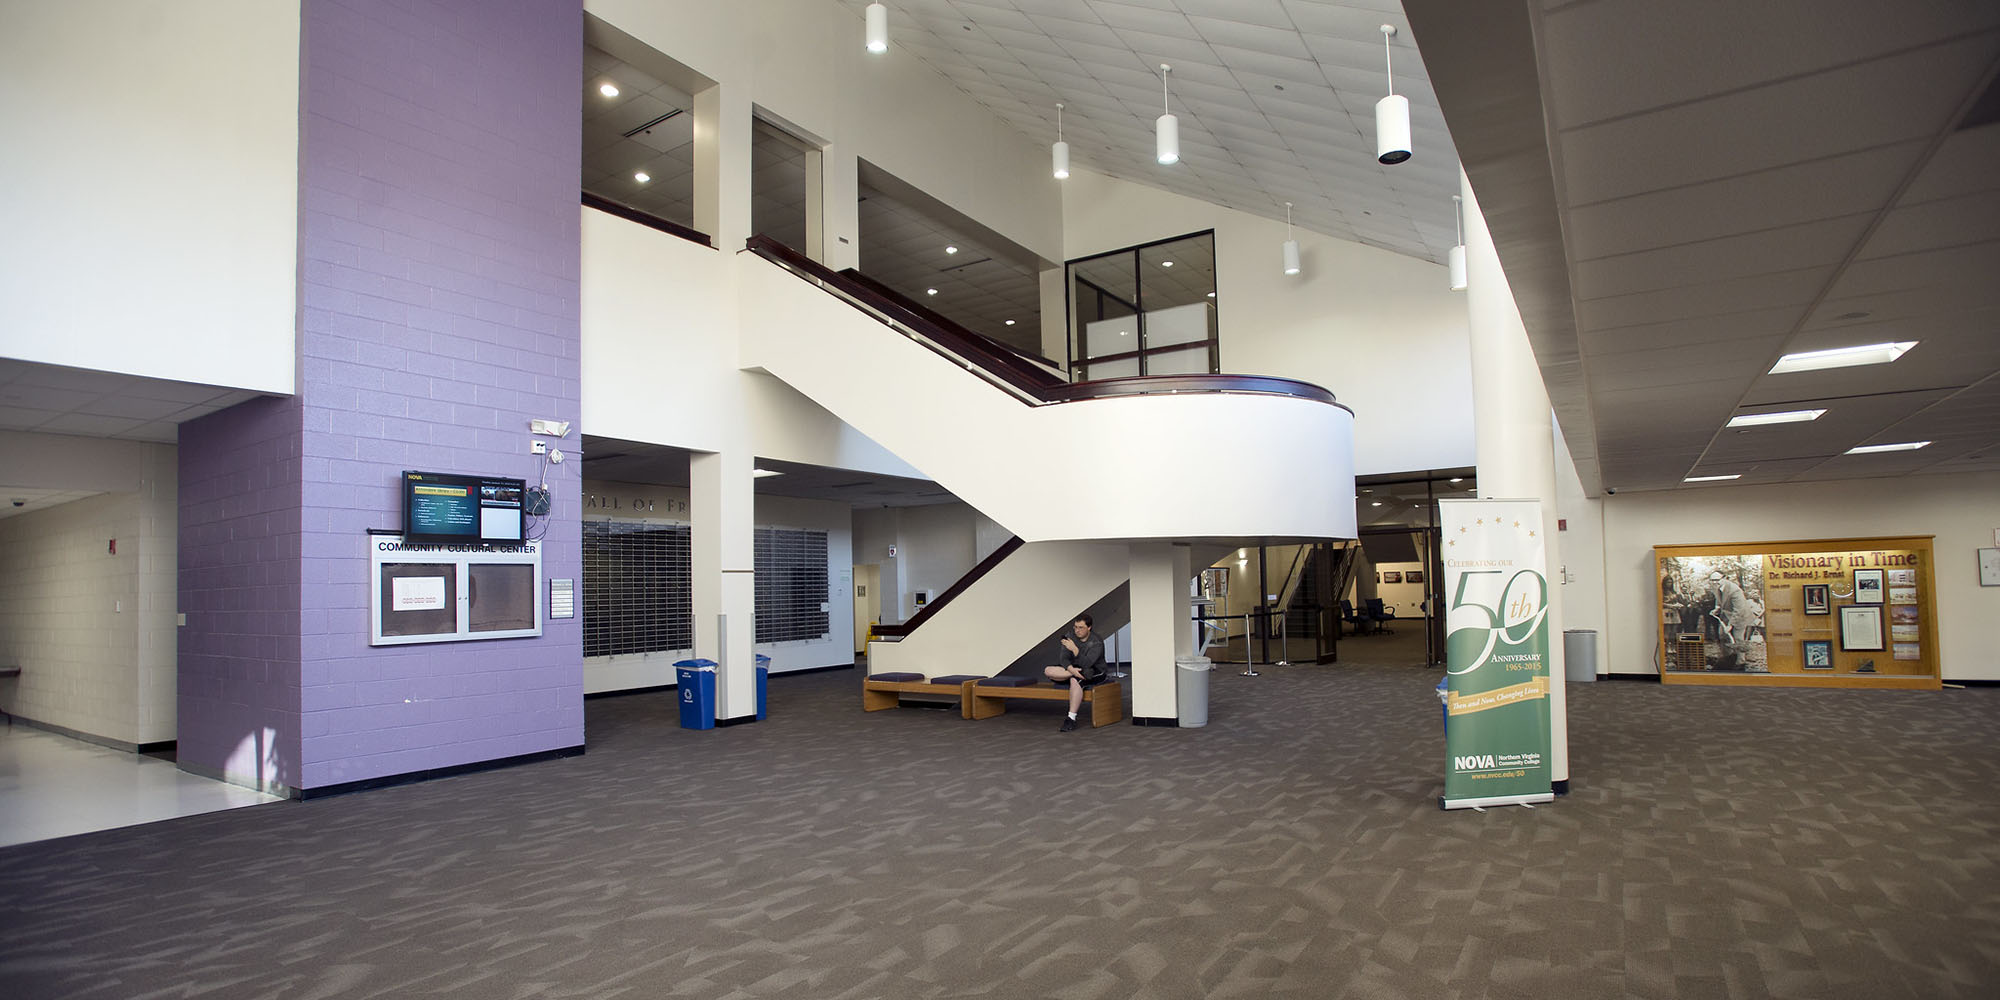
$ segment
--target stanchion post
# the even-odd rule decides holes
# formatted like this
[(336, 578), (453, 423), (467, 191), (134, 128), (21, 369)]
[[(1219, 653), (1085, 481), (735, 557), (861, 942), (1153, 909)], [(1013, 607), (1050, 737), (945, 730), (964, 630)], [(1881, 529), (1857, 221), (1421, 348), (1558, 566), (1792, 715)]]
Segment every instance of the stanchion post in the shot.
[(1242, 676), (1256, 677), (1261, 675), (1255, 668), (1257, 663), (1255, 650), (1252, 643), (1252, 628), (1251, 624), (1252, 612), (1246, 611), (1244, 615), (1245, 627), (1245, 633), (1246, 671), (1240, 672)]

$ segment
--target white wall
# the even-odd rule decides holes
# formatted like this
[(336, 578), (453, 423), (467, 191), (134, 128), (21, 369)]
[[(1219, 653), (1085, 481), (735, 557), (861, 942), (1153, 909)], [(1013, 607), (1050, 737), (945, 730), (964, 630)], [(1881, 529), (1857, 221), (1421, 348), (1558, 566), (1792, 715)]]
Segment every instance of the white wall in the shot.
[[(1874, 536), (1934, 535), (1936, 608), (1942, 675), (1947, 680), (2000, 680), (2000, 588), (1978, 587), (1974, 550), (1992, 546), (2000, 521), (2000, 474), (1982, 473), (1787, 485), (1725, 487), (1616, 495), (1603, 501), (1607, 618), (1602, 646), (1607, 674), (1655, 674), (1657, 583), (1653, 575), (1653, 545), (1847, 538)], [(1565, 627), (1591, 627), (1572, 616)]]
[(262, 0), (67, 0), (0, 4), (0, 134), (13, 154), (0, 157), (0, 357), (288, 394), (293, 389), (298, 175), (299, 6)]
[[(824, 531), (828, 534), (829, 633), (823, 639), (754, 644), (755, 652), (772, 657), (771, 673), (851, 664), (854, 646), (850, 509), (847, 504), (769, 496), (757, 496), (754, 525)], [(621, 519), (689, 524), (689, 491), (685, 488), (585, 479), (583, 520)], [(675, 680), (672, 663), (695, 655), (688, 649), (588, 658), (584, 662), (586, 695), (672, 684)]]
[(898, 605), (900, 615), (905, 620), (915, 613), (914, 592), (927, 589), (933, 601), (954, 584), (976, 564), (975, 548), (977, 512), (962, 503), (898, 508), (898, 543), (900, 569), (903, 579)]
[[(815, 0), (766, 0), (720, 3), (709, 0), (587, 0), (585, 10), (730, 90), (748, 89), (747, 102), (828, 143), (829, 169), (851, 174), (855, 157), (865, 159), (1046, 259), (1059, 259), (1062, 245), (1060, 195), (1048, 169), (1047, 146), (1000, 124), (986, 109), (894, 42), (896, 14), (892, 12), (891, 51), (879, 57), (865, 53), (860, 13), (844, 4)], [(844, 236), (858, 249), (852, 205), (829, 220), (828, 243)]]
[(1285, 224), (1140, 185), (1076, 169), (1063, 186), (1066, 260), (1207, 229), (1215, 230), (1221, 364), (1224, 372), (1284, 376), (1323, 385), (1355, 411), (1354, 462), (1357, 475), (1473, 465), (1474, 457), (1466, 305), (1462, 294), (1449, 291), (1444, 266), (1298, 229), (1293, 231), (1302, 248), (1303, 274), (1286, 278), (1279, 267)]
[(22, 677), (0, 683), (0, 705), (13, 714), (128, 746), (167, 741), (176, 737), (176, 459), (172, 445), (140, 445), (139, 466), (121, 470), (134, 492), (108, 493), (0, 520), (0, 663), (21, 666)]
[[(1402, 582), (1392, 584), (1384, 582), (1377, 585), (1375, 595), (1383, 600), (1401, 618), (1414, 618), (1423, 617), (1423, 601), (1426, 584)], [(1383, 562), (1374, 564), (1371, 576), (1378, 576), (1393, 571), (1404, 577), (1411, 572), (1428, 572), (1422, 562)], [(1358, 604), (1356, 608), (1365, 609), (1365, 604)]]

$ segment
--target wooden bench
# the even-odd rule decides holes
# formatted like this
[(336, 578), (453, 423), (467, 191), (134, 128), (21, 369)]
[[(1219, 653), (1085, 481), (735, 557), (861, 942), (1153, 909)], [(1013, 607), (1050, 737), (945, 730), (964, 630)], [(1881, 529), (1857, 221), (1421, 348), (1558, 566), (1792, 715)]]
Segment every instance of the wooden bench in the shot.
[[(1007, 699), (1069, 701), (1069, 688), (1046, 683), (1035, 686), (1009, 687), (983, 685), (977, 680), (966, 682), (964, 696), (961, 703), (963, 717), (970, 719), (983, 719), (1005, 714)], [(1123, 717), (1122, 687), (1117, 680), (1107, 680), (1083, 690), (1083, 704), (1088, 707), (1092, 727), (1100, 727), (1120, 721)]]
[(901, 694), (924, 694), (960, 701), (962, 717), (967, 692), (977, 679), (951, 684), (938, 684), (925, 680), (878, 680), (868, 677), (863, 684), (863, 711), (877, 711), (899, 707)]

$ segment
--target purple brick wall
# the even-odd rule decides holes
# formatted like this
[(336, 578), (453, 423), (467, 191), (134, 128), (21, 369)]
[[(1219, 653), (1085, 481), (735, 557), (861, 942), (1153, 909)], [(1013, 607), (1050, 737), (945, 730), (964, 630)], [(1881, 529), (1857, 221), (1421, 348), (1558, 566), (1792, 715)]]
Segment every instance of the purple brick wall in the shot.
[(300, 772), (300, 615), (301, 405), (293, 399), (258, 399), (181, 425), (179, 442), (178, 603), (188, 623), (178, 630), (178, 760), (208, 774), (228, 774), (237, 781), (298, 787)]
[[(377, 648), (367, 646), (368, 530), (398, 526), (400, 472), (407, 469), (542, 479), (540, 460), (528, 454), (530, 418), (578, 419), (579, 388), (581, 0), (305, 0), (302, 29), (300, 444), (299, 642), (300, 788), (317, 787), (583, 744), (580, 620), (547, 621), (542, 638)], [(542, 545), (545, 577), (577, 578), (581, 571), (577, 462), (547, 469), (558, 499)]]

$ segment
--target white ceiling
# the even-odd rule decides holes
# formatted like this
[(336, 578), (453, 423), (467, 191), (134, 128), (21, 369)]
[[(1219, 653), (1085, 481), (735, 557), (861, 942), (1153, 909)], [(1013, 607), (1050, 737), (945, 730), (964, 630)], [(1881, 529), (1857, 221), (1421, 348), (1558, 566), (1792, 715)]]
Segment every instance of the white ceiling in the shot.
[[(1054, 143), (1058, 101), (1073, 165), (1276, 220), (1294, 203), (1294, 223), (1305, 229), (1442, 263), (1455, 240), (1451, 198), (1458, 190), (1458, 159), (1397, 0), (895, 0), (889, 3), (890, 59), (906, 53), (922, 60), (1013, 128), (1040, 142)], [(1385, 167), (1375, 159), (1374, 107), (1388, 88), (1381, 24), (1395, 24), (1395, 89), (1411, 101), (1413, 158)], [(1182, 160), (1169, 168), (1154, 163), (1154, 120), (1163, 112), (1160, 64), (1170, 64), (1171, 111), (1179, 118)], [(838, 0), (855, 13), (856, 45), (867, 0)]]
[[(1691, 475), (1740, 475), (1737, 484), (1892, 476), (1920, 472), (2000, 470), (2000, 128), (1993, 85), (2000, 58), (2000, 4), (1940, 1), (1887, 4), (1854, 0), (1690, 0), (1670, 5), (1634, 0), (1473, 5), (1442, 0), (1409, 0), (1408, 9), (1432, 59), (1432, 77), (1490, 226), (1587, 489), (1671, 489)], [(1920, 345), (1893, 365), (1773, 376), (1765, 373), (1785, 353), (1912, 339)], [(1825, 407), (1818, 422), (1733, 430), (1723, 426), (1737, 413)], [(1848, 457), (1851, 446), (1929, 439), (1921, 451)]]

